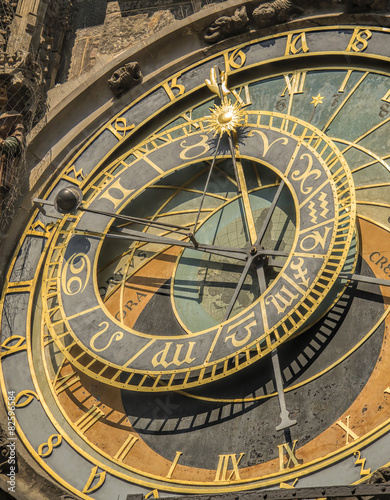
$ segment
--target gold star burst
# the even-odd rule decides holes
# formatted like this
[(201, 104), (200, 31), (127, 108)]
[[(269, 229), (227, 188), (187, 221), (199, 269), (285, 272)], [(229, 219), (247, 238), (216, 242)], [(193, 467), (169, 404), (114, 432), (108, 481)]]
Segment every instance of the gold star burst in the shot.
[(318, 104), (322, 104), (325, 97), (320, 95), (320, 93), (316, 96), (312, 96), (312, 99), (311, 104), (314, 104), (314, 107), (317, 107)]
[(236, 128), (242, 124), (244, 113), (241, 107), (237, 102), (233, 104), (229, 101), (228, 101), (219, 106), (216, 105), (213, 109), (210, 107), (211, 115), (207, 117), (208, 119), (207, 121), (209, 125), (207, 129), (214, 131), (215, 135), (219, 134), (221, 136), (226, 132), (230, 132), (236, 130)]

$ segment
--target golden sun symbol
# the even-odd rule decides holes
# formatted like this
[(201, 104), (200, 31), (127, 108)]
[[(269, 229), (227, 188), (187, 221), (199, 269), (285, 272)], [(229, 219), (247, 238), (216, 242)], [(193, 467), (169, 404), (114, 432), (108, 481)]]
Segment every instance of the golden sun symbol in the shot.
[(241, 107), (237, 102), (233, 104), (229, 101), (228, 101), (219, 106), (215, 105), (214, 109), (210, 108), (211, 115), (207, 117), (209, 125), (208, 129), (214, 131), (215, 135), (219, 134), (221, 136), (226, 132), (230, 132), (235, 130), (239, 126), (242, 124), (244, 113)]

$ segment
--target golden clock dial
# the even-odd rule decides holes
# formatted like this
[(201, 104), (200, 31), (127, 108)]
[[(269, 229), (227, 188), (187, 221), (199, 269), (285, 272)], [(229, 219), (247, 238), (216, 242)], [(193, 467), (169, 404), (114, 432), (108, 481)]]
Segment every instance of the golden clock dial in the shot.
[[(390, 416), (386, 345), (388, 333), (390, 258), (390, 226), (388, 142), (390, 74), (386, 71), (388, 33), (374, 28), (336, 27), (284, 33), (232, 47), (183, 69), (112, 118), (68, 164), (42, 197), (46, 213), (34, 212), (10, 267), (2, 300), (2, 387), (10, 391), (11, 371), (22, 365), (22, 376), (14, 382), (17, 429), (33, 456), (51, 475), (83, 498), (103, 498), (113, 489), (125, 498), (128, 493), (152, 495), (215, 493), (276, 487), (326, 485), (361, 481), (386, 462)], [(229, 93), (220, 99), (205, 82), (218, 64), (226, 70)], [(82, 196), (71, 211), (60, 209), (70, 185)]]

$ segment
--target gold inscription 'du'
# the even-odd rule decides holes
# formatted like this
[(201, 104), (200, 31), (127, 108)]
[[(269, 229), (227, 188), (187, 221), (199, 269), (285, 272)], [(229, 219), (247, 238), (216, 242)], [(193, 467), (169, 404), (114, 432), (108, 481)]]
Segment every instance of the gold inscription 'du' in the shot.
[(173, 342), (167, 342), (164, 349), (156, 354), (152, 359), (152, 363), (153, 367), (158, 367), (156, 366), (161, 365), (165, 368), (171, 365), (180, 366), (185, 363), (189, 364), (197, 358), (191, 358), (191, 354), (194, 346), (197, 342), (189, 342), (187, 352), (184, 357), (180, 360), (181, 351), (185, 344), (177, 344), (174, 354), (171, 361), (168, 361), (167, 359), (172, 343)]

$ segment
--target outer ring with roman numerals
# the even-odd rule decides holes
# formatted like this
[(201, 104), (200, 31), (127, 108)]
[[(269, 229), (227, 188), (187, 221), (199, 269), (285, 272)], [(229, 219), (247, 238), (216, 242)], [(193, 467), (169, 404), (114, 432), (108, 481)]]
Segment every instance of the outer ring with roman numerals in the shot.
[[(104, 498), (113, 490), (149, 494), (148, 489), (159, 488), (163, 491), (171, 491), (192, 493), (208, 491), (216, 492), (235, 491), (272, 486), (288, 481), (294, 484), (299, 476), (299, 481), (313, 480), (320, 485), (327, 467), (334, 471), (342, 469), (346, 481), (350, 482), (365, 479), (371, 468), (386, 464), (386, 458), (383, 454), (387, 447), (390, 423), (384, 411), (382, 420), (369, 427), (364, 414), (361, 430), (353, 426), (361, 409), (356, 407), (349, 420), (350, 413), (343, 414), (332, 428), (341, 432), (341, 422), (347, 435), (326, 454), (322, 453), (320, 457), (279, 471), (239, 481), (237, 474), (231, 482), (200, 484), (181, 482), (175, 476), (168, 478), (170, 466), (160, 475), (151, 475), (142, 471), (130, 472), (117, 463), (108, 464), (109, 457), (99, 450), (86, 449), (94, 445), (87, 441), (80, 444), (80, 439), (66, 423), (56, 407), (57, 402), (47, 389), (53, 374), (47, 370), (47, 385), (43, 380), (40, 359), (37, 355), (35, 332), (40, 329), (33, 325), (32, 311), (36, 310), (35, 292), (40, 293), (40, 273), (47, 250), (53, 249), (52, 242), (55, 236), (51, 219), (38, 218), (36, 211), (33, 215), (11, 263), (1, 304), (3, 314), (2, 331), (2, 373), (1, 382), (4, 395), (9, 391), (14, 392), (18, 433), (33, 457), (53, 478), (83, 498)], [(384, 29), (374, 28), (337, 26), (332, 28), (312, 28), (301, 33), (290, 32), (267, 38), (275, 39), (282, 51), (274, 55), (275, 59), (295, 56), (303, 59), (316, 51), (316, 55), (332, 51), (340, 55), (350, 55), (357, 63), (372, 56), (388, 63), (389, 55), (385, 53), (390, 45), (374, 39), (388, 37)], [(85, 179), (92, 185), (89, 167), (101, 166), (98, 158), (89, 164), (83, 155), (100, 134), (98, 133), (65, 168), (58, 183), (71, 182), (79, 184)], [(104, 133), (112, 133), (120, 143), (132, 129), (126, 123), (130, 114), (117, 116), (104, 128)], [(366, 258), (383, 274), (388, 275), (389, 271), (385, 256), (372, 247)], [(185, 74), (180, 73), (164, 83), (163, 89), (175, 96), (181, 89), (175, 86), (184, 83)], [(237, 55), (244, 45), (218, 56), (227, 61), (236, 61), (232, 72), (240, 73), (240, 59), (232, 57), (234, 51)], [(21, 272), (21, 261), (25, 262), (26, 248), (31, 246), (43, 252), (38, 257), (31, 252), (28, 258), (34, 273), (30, 274), (26, 266)], [(379, 99), (378, 111), (384, 115), (390, 98), (388, 89), (383, 91)], [(330, 44), (311, 45), (317, 30)], [(371, 202), (361, 199), (360, 206), (366, 208), (365, 223), (370, 224), (369, 208)], [(300, 442), (289, 450), (298, 457), (303, 456), (304, 450), (299, 450)], [(382, 393), (388, 384), (382, 377), (383, 387), (376, 381), (375, 390)], [(44, 336), (41, 344), (50, 350), (50, 336)], [(388, 208), (384, 203), (378, 202), (381, 209), (381, 216)], [(49, 199), (55, 194), (56, 186), (48, 194)], [(114, 453), (120, 456), (121, 444)], [(42, 334), (48, 333), (42, 324)], [(234, 456), (237, 463), (240, 450)], [(185, 98), (185, 91), (177, 97)], [(128, 107), (139, 105), (139, 100)], [(371, 336), (377, 325), (372, 325)], [(348, 69), (344, 83), (349, 79)], [(19, 314), (12, 315), (16, 307)], [(389, 227), (383, 221), (382, 228)], [(366, 152), (363, 145), (359, 150)], [(383, 318), (388, 316), (388, 308)], [(344, 92), (343, 84), (339, 91)], [(80, 174), (81, 163), (84, 169)]]

